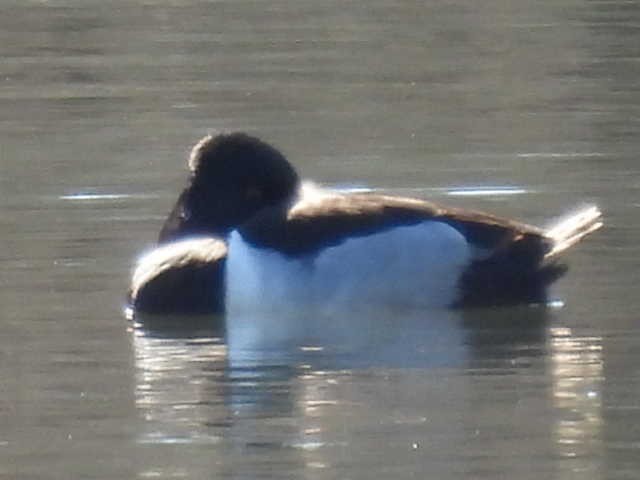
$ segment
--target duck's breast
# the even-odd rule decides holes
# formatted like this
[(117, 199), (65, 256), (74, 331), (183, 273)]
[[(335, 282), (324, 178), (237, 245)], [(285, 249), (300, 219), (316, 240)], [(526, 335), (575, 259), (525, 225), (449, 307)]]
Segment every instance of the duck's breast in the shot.
[(227, 267), (227, 311), (231, 313), (241, 311), (288, 311), (311, 307), (325, 310), (383, 305), (422, 307), (447, 307), (459, 298), (459, 278), (471, 261), (472, 250), (463, 236), (455, 229), (441, 222), (429, 220), (415, 225), (397, 227), (373, 234), (345, 239), (342, 243), (325, 248), (312, 255), (289, 256), (272, 249), (259, 248), (249, 245), (238, 232), (233, 232), (229, 240)]

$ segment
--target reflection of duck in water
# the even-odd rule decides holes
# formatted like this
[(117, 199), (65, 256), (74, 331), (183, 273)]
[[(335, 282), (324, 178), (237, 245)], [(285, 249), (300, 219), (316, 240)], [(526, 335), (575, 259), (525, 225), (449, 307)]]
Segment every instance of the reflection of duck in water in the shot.
[(301, 182), (294, 169), (279, 151), (256, 138), (240, 133), (204, 137), (194, 148), (188, 161), (192, 176), (160, 232), (160, 246), (139, 260), (130, 291), (130, 300), (135, 310), (158, 313), (181, 312), (212, 312), (233, 309), (276, 310), (285, 305), (389, 305), (440, 307), (544, 302), (546, 288), (567, 269), (557, 261), (561, 253), (602, 225), (597, 207), (586, 208), (546, 230), (479, 212), (441, 206), (421, 200), (368, 193), (349, 193), (327, 190)]
[[(173, 455), (156, 455), (139, 465), (147, 472), (179, 472), (180, 476), (252, 477), (273, 467), (274, 459), (289, 470), (314, 476), (321, 464), (330, 477), (340, 477), (348, 467), (344, 460), (374, 453), (382, 435), (400, 470), (409, 467), (414, 471), (442, 468), (446, 477), (451, 461), (440, 462), (443, 448), (453, 449), (463, 441), (472, 452), (456, 462), (455, 471), (478, 471), (478, 459), (486, 458), (487, 442), (502, 445), (516, 438), (527, 439), (526, 445), (552, 450), (551, 437), (557, 424), (579, 419), (574, 410), (560, 417), (544, 415), (534, 421), (515, 422), (507, 441), (495, 430), (495, 419), (526, 411), (552, 412), (555, 402), (548, 390), (556, 381), (545, 345), (544, 330), (535, 316), (553, 312), (544, 308), (520, 308), (444, 311), (451, 316), (434, 325), (430, 311), (422, 322), (401, 316), (386, 325), (386, 331), (359, 350), (337, 346), (335, 341), (316, 347), (307, 346), (281, 353), (280, 358), (241, 355), (212, 333), (195, 334), (187, 327), (174, 325), (172, 336), (159, 337), (143, 323), (131, 338), (135, 353), (135, 399), (138, 416), (136, 440), (143, 446), (161, 445), (172, 450)], [(440, 333), (445, 323), (468, 314), (474, 320), (470, 337), (446, 342), (425, 332)], [(488, 467), (522, 461), (529, 449), (523, 455), (497, 454), (484, 461)], [(193, 461), (192, 449), (208, 451), (207, 461)], [(558, 435), (558, 454), (579, 446), (559, 443), (565, 438)], [(478, 336), (473, 337), (479, 315), (486, 315)], [(505, 312), (504, 323), (493, 321), (498, 312)], [(594, 455), (575, 460), (583, 466)], [(575, 355), (564, 360), (575, 363)], [(535, 329), (541, 337), (532, 338)], [(523, 329), (529, 330), (521, 339)]]

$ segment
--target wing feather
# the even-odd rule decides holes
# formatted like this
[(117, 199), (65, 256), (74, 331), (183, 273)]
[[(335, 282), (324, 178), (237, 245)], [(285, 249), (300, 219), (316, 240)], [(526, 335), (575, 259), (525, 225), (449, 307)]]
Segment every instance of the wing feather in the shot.
[(276, 249), (290, 255), (315, 253), (325, 247), (340, 244), (348, 238), (374, 234), (394, 227), (414, 225), (426, 221), (438, 221), (446, 223), (460, 231), (474, 246), (485, 249), (507, 248), (510, 244), (525, 239), (529, 242), (539, 243), (541, 251), (546, 252), (551, 248), (551, 242), (540, 228), (478, 211), (446, 207), (418, 199), (372, 194), (346, 194), (324, 192), (318, 195), (304, 196), (290, 207), (265, 209), (238, 229), (245, 239), (256, 246)]

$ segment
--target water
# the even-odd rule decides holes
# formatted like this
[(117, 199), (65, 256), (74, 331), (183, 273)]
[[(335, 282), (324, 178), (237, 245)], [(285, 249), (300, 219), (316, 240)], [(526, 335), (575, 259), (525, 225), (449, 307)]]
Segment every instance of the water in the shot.
[[(537, 2), (345, 2), (275, 1), (3, 2), (0, 6), (0, 197), (1, 207), (0, 299), (3, 333), (0, 338), (0, 479), (86, 478), (532, 478), (631, 479), (640, 468), (640, 342), (638, 313), (640, 148), (640, 4), (621, 0)], [(539, 223), (583, 202), (597, 202), (606, 212), (606, 227), (569, 255), (571, 270), (552, 293), (563, 302), (548, 310), (525, 308), (467, 312), (443, 318), (431, 312), (394, 312), (376, 319), (355, 317), (343, 320), (355, 332), (364, 321), (365, 335), (289, 345), (288, 349), (228, 349), (214, 319), (175, 330), (161, 326), (133, 331), (121, 313), (134, 256), (150, 246), (185, 177), (185, 158), (190, 145), (209, 129), (244, 129), (280, 146), (306, 176), (329, 184), (376, 188), (482, 209)]]

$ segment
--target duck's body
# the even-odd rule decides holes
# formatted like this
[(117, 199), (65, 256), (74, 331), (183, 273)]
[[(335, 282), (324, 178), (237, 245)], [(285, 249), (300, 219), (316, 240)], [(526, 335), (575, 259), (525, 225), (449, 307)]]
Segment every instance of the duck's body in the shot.
[(227, 258), (227, 308), (232, 311), (257, 309), (275, 311), (287, 309), (289, 305), (305, 305), (316, 310), (342, 309), (356, 305), (378, 305), (428, 307), (445, 307), (455, 304), (460, 298), (459, 278), (472, 257), (471, 249), (461, 234), (451, 227), (441, 222), (426, 221), (415, 225), (401, 226), (365, 235), (347, 238), (339, 243), (332, 243), (310, 252), (294, 253), (252, 244), (238, 232), (232, 233), (229, 239), (229, 254)]
[[(294, 170), (279, 152), (255, 138), (242, 134), (231, 134), (205, 138), (194, 148), (190, 160), (193, 176), (190, 184), (180, 197), (161, 232), (162, 249), (175, 252), (175, 269), (169, 253), (157, 275), (145, 275), (144, 288), (136, 284), (131, 297), (134, 307), (148, 311), (201, 311), (191, 294), (188, 309), (182, 299), (184, 291), (203, 281), (187, 275), (189, 262), (184, 258), (193, 258), (194, 272), (202, 272), (203, 255), (195, 252), (212, 246), (184, 241), (194, 236), (213, 236), (216, 243), (225, 247), (225, 253), (211, 256), (217, 275), (210, 296), (225, 299), (212, 309), (278, 309), (288, 305), (304, 303), (323, 308), (348, 305), (377, 304), (432, 307), (544, 302), (547, 286), (565, 272), (565, 267), (556, 263), (558, 255), (600, 225), (600, 213), (594, 206), (584, 210), (546, 231), (529, 225), (479, 212), (444, 207), (420, 200), (372, 194), (358, 194), (330, 191), (300, 182)], [(161, 296), (166, 300), (161, 308), (151, 308), (149, 297)], [(148, 272), (155, 269), (143, 261), (139, 268)]]

